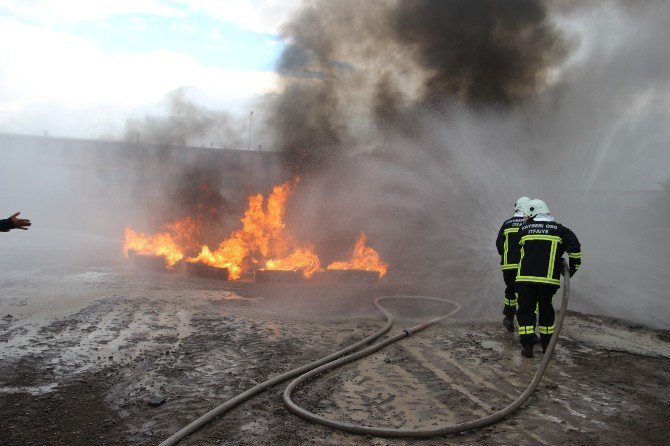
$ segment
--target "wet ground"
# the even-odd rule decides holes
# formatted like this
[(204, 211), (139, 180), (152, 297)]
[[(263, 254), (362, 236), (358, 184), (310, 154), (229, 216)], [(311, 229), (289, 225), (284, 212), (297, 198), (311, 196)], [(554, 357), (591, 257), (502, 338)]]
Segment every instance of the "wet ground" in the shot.
[[(55, 273), (2, 273), (0, 280), (0, 427), (3, 445), (155, 445), (214, 407), (267, 379), (320, 358), (377, 331), (385, 322), (371, 302), (375, 296), (395, 293), (383, 286), (310, 285), (235, 283), (165, 273), (145, 274), (110, 269)], [(285, 384), (268, 390), (236, 408), (180, 443), (186, 445), (538, 445), (665, 444), (670, 402), (670, 333), (620, 321), (569, 312), (552, 362), (537, 391), (519, 411), (494, 426), (453, 436), (422, 440), (392, 439), (351, 435), (306, 422), (286, 410), (281, 397)], [(515, 335), (505, 332), (499, 320), (473, 322), (452, 318), (358, 361), (309, 381), (294, 394), (294, 402), (331, 419), (374, 426), (431, 429), (485, 416), (511, 403), (528, 385), (542, 357), (539, 347), (533, 360), (521, 358)], [(398, 303), (389, 307), (399, 319), (390, 335), (419, 321), (451, 310), (450, 304), (431, 303)]]

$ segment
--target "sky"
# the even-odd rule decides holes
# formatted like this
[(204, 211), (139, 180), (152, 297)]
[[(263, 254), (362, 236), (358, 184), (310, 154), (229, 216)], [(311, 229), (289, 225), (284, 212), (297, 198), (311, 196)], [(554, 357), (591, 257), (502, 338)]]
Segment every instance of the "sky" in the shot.
[(271, 0), (0, 0), (0, 132), (88, 138), (122, 134), (126, 119), (151, 113), (164, 107), (167, 96), (178, 89), (186, 93), (187, 98), (209, 108), (246, 114), (253, 97), (275, 91), (277, 82), (274, 66), (285, 45), (279, 29), (298, 4), (294, 1)]

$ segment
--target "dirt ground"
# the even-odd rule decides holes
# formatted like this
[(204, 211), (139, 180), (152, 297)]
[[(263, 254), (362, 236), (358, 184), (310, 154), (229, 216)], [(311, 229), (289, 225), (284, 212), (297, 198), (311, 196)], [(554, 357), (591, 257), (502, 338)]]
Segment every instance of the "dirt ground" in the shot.
[[(371, 302), (376, 295), (397, 294), (383, 285), (367, 286), (233, 283), (166, 273), (147, 274), (114, 269), (53, 273), (2, 273), (0, 280), (0, 429), (3, 445), (155, 445), (216, 406), (267, 379), (320, 358), (377, 331), (385, 322)], [(670, 404), (670, 333), (606, 318), (569, 312), (552, 362), (536, 393), (521, 409), (495, 426), (451, 436), (421, 440), (381, 438), (348, 434), (312, 424), (288, 412), (280, 396), (287, 383), (268, 390), (227, 413), (180, 443), (186, 445), (554, 445), (667, 444), (668, 408)], [(405, 339), (359, 361), (310, 380), (293, 395), (297, 404), (329, 418), (372, 426), (431, 429), (486, 416), (512, 402), (528, 385), (542, 357), (539, 347), (533, 360), (520, 357), (516, 335), (504, 331), (500, 320), (466, 322), (456, 317)], [(420, 320), (451, 311), (449, 304), (399, 302), (390, 308), (398, 319), (389, 334), (394, 334)], [(148, 404), (155, 396), (166, 400), (155, 407)]]

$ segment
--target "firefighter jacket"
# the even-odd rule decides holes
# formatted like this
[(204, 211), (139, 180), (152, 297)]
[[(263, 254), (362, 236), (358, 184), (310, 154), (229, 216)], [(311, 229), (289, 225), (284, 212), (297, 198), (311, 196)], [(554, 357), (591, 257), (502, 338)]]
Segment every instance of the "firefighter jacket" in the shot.
[(570, 276), (574, 274), (580, 266), (582, 256), (580, 243), (576, 236), (571, 230), (557, 222), (553, 221), (553, 217), (546, 217), (540, 218), (536, 217), (522, 225), (519, 231), (519, 241), (521, 248), (521, 257), (518, 268), (516, 282), (527, 282), (556, 285), (560, 285), (561, 263), (563, 254), (568, 252)]
[(496, 245), (498, 252), (501, 257), (501, 269), (506, 270), (517, 269), (520, 256), (520, 249), (518, 232), (523, 223), (523, 213), (517, 211), (514, 216), (503, 223), (499, 231), (496, 241)]

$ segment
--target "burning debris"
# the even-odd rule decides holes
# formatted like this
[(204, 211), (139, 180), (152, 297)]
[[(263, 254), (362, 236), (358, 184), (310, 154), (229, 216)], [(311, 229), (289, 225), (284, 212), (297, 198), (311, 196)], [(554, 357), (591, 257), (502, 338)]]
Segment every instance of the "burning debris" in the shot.
[(165, 261), (165, 268), (172, 269), (176, 263), (183, 259), (184, 253), (194, 246), (193, 241), (199, 230), (199, 223), (189, 217), (187, 217), (179, 221), (166, 225), (166, 232), (150, 236), (135, 231), (127, 227), (125, 232), (124, 252), (127, 258), (129, 251), (133, 251), (137, 255), (148, 255), (164, 257)]
[(364, 233), (361, 233), (355, 245), (353, 254), (350, 261), (342, 262), (340, 261), (331, 263), (327, 268), (329, 270), (350, 270), (373, 271), (379, 272), (380, 277), (384, 276), (388, 267), (380, 258), (378, 253), (373, 249), (367, 246), (366, 245), (366, 237)]
[[(184, 264), (185, 271), (190, 274), (234, 280), (255, 275), (257, 281), (294, 281), (296, 275), (309, 280), (316, 272), (325, 273), (314, 246), (310, 244), (300, 244), (289, 232), (284, 221), (286, 203), (293, 189), (298, 183), (298, 179), (274, 187), (267, 199), (260, 193), (249, 196), (248, 207), (242, 219), (242, 228), (233, 232), (213, 250), (208, 245), (200, 243), (201, 226), (198, 220), (188, 217), (165, 226), (165, 232), (147, 235), (126, 227), (123, 251), (127, 258), (131, 253), (134, 261), (141, 256), (150, 256), (164, 259), (165, 269), (172, 270), (178, 264)], [(346, 261), (336, 261), (329, 264), (325, 270), (360, 270), (379, 278), (386, 274), (388, 266), (374, 249), (366, 245), (366, 236), (362, 231), (355, 244), (351, 258)], [(337, 274), (322, 275), (321, 277), (331, 277)]]
[(304, 276), (298, 271), (274, 270), (257, 270), (255, 273), (255, 281), (258, 283), (296, 283), (300, 282), (304, 280)]
[(227, 268), (219, 268), (210, 266), (200, 263), (187, 262), (183, 264), (184, 270), (187, 275), (191, 275), (201, 277), (205, 277), (223, 280), (228, 280), (230, 276), (229, 272)]
[[(136, 250), (132, 249), (126, 252), (126, 257), (133, 269), (149, 272), (158, 272), (163, 271), (167, 268), (166, 261), (163, 257), (155, 255), (139, 254)], [(170, 267), (171, 270), (173, 267)]]

